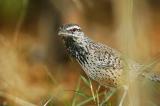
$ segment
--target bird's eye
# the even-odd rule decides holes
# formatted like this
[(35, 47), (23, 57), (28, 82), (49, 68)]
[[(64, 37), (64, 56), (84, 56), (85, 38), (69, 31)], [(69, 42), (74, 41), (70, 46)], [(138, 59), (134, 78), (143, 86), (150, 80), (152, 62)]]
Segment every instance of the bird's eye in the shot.
[(78, 29), (75, 28), (73, 28), (72, 31), (74, 32)]
[(75, 28), (68, 30), (73, 33), (73, 32), (80, 31), (80, 29)]

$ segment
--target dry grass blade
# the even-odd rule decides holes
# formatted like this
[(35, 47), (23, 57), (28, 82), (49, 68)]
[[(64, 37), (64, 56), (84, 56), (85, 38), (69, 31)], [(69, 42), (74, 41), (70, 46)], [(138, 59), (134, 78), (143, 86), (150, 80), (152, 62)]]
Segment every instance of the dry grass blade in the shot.
[(52, 97), (42, 106), (46, 106), (50, 103), (48, 102), (52, 102), (50, 101), (54, 98)]
[(94, 92), (91, 80), (89, 78), (90, 87), (93, 98), (94, 101), (96, 101), (95, 93)]
[(99, 85), (96, 91), (97, 101), (97, 105), (99, 106), (100, 105), (99, 92), (100, 89), (102, 87)]
[(21, 11), (18, 22), (17, 23), (15, 29), (15, 33), (14, 38), (15, 44), (17, 42), (18, 36), (19, 33), (24, 20), (26, 15), (26, 12), (28, 4), (28, 0), (22, 0), (22, 5), (23, 9), (22, 7)]
[(13, 101), (19, 106), (38, 106), (36, 105), (22, 99), (18, 97), (14, 96), (13, 95), (2, 92), (0, 92), (0, 96), (1, 95), (7, 98), (8, 99), (12, 100)]
[(0, 34), (0, 44), (3, 46), (9, 47), (10, 44), (8, 40), (4, 37), (6, 35)]
[[(71, 106), (75, 106), (76, 104), (76, 98), (77, 100), (76, 96), (77, 98), (77, 93), (75, 93), (73, 97), (72, 104)], [(81, 78), (79, 78), (77, 86), (76, 91), (79, 91), (80, 87)]]
[(99, 103), (100, 105), (99, 96), (98, 90), (96, 90), (96, 94), (97, 100), (96, 98), (97, 102), (97, 106), (100, 106)]
[(80, 96), (87, 98), (90, 96), (88, 96), (84, 93), (82, 93), (84, 92), (79, 90), (79, 91), (72, 90), (68, 90), (66, 91), (71, 91), (79, 95)]
[[(83, 101), (76, 105), (77, 106), (83, 106), (93, 100), (94, 100), (93, 96), (91, 97), (90, 97), (87, 99)], [(105, 93), (103, 92), (99, 94), (99, 97), (103, 95)], [(94, 97), (97, 98), (97, 95)]]
[(53, 84), (58, 84), (58, 83), (54, 77), (53, 76), (51, 72), (49, 71), (47, 66), (43, 65), (43, 67), (46, 72), (48, 76), (51, 80)]
[(81, 78), (86, 85), (90, 87), (90, 82), (83, 76), (81, 76)]
[(111, 96), (115, 93), (116, 89), (114, 89), (114, 88), (109, 91), (109, 92), (105, 94), (105, 99), (101, 102), (100, 106), (102, 106), (109, 100)]
[(153, 68), (158, 62), (159, 64), (160, 58), (160, 56), (157, 56), (155, 57), (150, 61), (144, 65), (145, 66), (141, 69), (142, 71), (148, 68)]

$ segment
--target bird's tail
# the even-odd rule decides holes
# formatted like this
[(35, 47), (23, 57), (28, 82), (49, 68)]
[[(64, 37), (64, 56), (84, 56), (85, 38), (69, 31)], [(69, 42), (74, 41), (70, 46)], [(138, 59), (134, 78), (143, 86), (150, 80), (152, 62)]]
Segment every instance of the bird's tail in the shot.
[(160, 83), (160, 75), (156, 73), (143, 73), (142, 75), (146, 78), (152, 81)]
[(147, 79), (151, 81), (160, 83), (160, 73), (155, 72), (157, 71), (152, 71), (152, 68), (156, 66), (154, 65), (158, 65), (156, 64), (160, 62), (160, 55), (156, 56), (154, 57), (156, 58), (154, 58), (149, 62), (142, 66), (140, 70), (141, 70), (140, 74), (141, 72), (140, 76), (141, 75)]

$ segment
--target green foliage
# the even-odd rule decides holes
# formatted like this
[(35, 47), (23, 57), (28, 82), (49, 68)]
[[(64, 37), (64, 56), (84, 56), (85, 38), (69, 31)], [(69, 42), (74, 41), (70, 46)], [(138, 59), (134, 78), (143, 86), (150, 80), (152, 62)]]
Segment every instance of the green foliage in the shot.
[[(104, 106), (106, 103), (109, 104), (111, 105), (109, 105), (110, 106), (112, 105), (111, 104), (112, 103), (108, 102), (108, 100), (110, 97), (114, 92), (110, 92), (110, 91), (106, 93), (106, 91), (104, 91), (100, 92), (100, 86), (96, 87), (98, 88), (96, 89), (93, 88), (91, 80), (88, 78), (87, 80), (84, 76), (80, 76), (80, 78), (77, 84), (77, 87), (75, 92), (74, 90), (74, 94), (71, 106), (86, 106), (87, 104), (91, 104), (97, 106)], [(91, 92), (88, 92), (89, 91)]]
[(0, 0), (0, 12), (1, 18), (4, 18), (4, 20), (9, 21), (14, 21), (18, 19), (20, 15), (20, 13), (21, 15), (23, 11), (24, 13), (28, 3), (28, 0)]

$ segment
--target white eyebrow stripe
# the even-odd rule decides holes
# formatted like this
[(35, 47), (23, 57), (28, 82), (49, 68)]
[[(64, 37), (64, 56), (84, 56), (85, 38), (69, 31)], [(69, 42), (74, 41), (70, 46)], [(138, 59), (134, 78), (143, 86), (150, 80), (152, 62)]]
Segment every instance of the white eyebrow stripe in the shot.
[(79, 29), (81, 28), (78, 26), (71, 26), (73, 27), (68, 27), (67, 30), (74, 29), (74, 28)]

